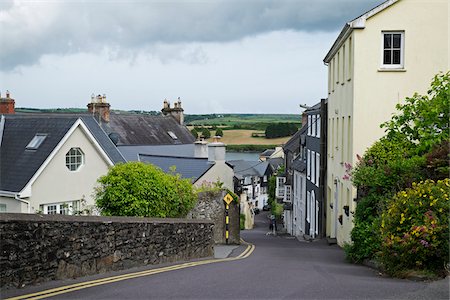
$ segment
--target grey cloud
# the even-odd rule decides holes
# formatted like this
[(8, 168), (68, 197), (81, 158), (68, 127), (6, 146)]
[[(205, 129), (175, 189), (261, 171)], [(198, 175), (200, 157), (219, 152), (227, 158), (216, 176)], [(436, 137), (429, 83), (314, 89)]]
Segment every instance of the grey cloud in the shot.
[[(6, 1), (0, 7), (0, 35), (2, 39), (0, 50), (0, 70), (10, 70), (22, 65), (30, 65), (36, 63), (45, 54), (68, 54), (82, 52), (94, 53), (109, 49), (125, 53), (136, 51), (153, 51), (151, 55), (162, 58), (170, 54), (173, 49), (165, 53), (154, 44), (188, 44), (192, 42), (228, 42), (263, 33), (281, 30), (312, 31), (339, 31), (346, 22), (381, 2), (380, 0), (324, 0), (270, 1), (266, 0), (224, 1), (146, 1), (125, 2), (91, 1), (75, 2), (16, 2)], [(191, 62), (208, 60), (201, 49), (181, 49), (178, 56)]]

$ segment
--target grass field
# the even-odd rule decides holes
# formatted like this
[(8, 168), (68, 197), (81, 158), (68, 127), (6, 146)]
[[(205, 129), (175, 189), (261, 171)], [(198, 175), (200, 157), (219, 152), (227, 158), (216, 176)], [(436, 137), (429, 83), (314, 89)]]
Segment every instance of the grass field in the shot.
[[(218, 115), (214, 117), (209, 116), (202, 119), (193, 120), (189, 120), (189, 116), (186, 117), (186, 123), (193, 125), (219, 125), (232, 126), (238, 124), (272, 123), (282, 122), (287, 123), (300, 123), (301, 119), (299, 115), (293, 114), (226, 114), (224, 115)], [(193, 115), (191, 118), (196, 116)]]
[[(220, 141), (226, 144), (231, 145), (242, 145), (246, 144), (257, 145), (268, 145), (266, 144), (280, 145), (285, 143), (291, 138), (289, 137), (277, 138), (273, 139), (269, 139), (258, 137), (252, 137), (252, 133), (256, 131), (253, 130), (224, 130), (224, 135)], [(210, 133), (214, 134), (214, 130)], [(208, 140), (212, 142), (212, 139)]]

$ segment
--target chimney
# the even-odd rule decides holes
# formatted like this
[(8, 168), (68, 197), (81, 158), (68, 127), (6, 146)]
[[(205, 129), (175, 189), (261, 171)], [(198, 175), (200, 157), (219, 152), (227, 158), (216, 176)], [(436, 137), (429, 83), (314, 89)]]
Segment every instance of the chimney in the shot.
[(178, 101), (174, 103), (174, 107), (172, 108), (171, 109), (170, 104), (165, 98), (163, 109), (160, 111), (165, 115), (171, 115), (180, 125), (184, 125), (184, 110), (181, 105), (180, 97), (178, 97)]
[(221, 161), (225, 161), (226, 147), (227, 146), (223, 143), (218, 141), (219, 137), (214, 137), (214, 142), (208, 144), (208, 161), (210, 162)]
[(10, 97), (10, 93), (7, 89), (6, 93), (6, 97), (4, 98), (0, 96), (0, 114), (15, 114), (15, 100), (11, 98)]
[(207, 142), (203, 140), (199, 141), (196, 141), (194, 144), (194, 157), (199, 158), (208, 158), (208, 149)]
[(88, 112), (92, 114), (97, 118), (100, 118), (104, 120), (102, 121), (109, 122), (110, 120), (110, 104), (106, 102), (106, 94), (100, 95), (100, 94), (96, 96), (93, 93), (91, 96), (91, 102), (87, 105), (88, 109)]

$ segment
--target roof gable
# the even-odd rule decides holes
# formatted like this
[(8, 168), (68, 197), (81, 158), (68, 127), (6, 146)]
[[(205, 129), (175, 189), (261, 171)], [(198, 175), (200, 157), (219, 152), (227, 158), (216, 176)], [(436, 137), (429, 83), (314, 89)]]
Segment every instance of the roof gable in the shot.
[(392, 5), (401, 0), (387, 0), (374, 8), (364, 13), (358, 17), (346, 23), (344, 27), (323, 60), (325, 63), (329, 63), (336, 53), (340, 48), (345, 41), (350, 35), (353, 29), (361, 29), (365, 28), (365, 24), (366, 20), (379, 13), (383, 11)]
[[(37, 118), (11, 117), (7, 116), (5, 120), (0, 155), (0, 190), (14, 192), (20, 192), (37, 171), (74, 124), (78, 118)], [(48, 135), (38, 149), (34, 150), (27, 150), (26, 147), (37, 133), (44, 133)]]

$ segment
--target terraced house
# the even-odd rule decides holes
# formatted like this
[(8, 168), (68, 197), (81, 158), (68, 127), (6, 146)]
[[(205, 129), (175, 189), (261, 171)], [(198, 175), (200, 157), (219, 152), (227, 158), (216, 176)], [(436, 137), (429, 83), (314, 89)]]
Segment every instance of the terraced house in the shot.
[(447, 71), (449, 67), (449, 0), (389, 0), (347, 23), (324, 58), (324, 62), (328, 67), (328, 135), (326, 200), (327, 217), (326, 232), (328, 237), (336, 238), (339, 245), (349, 242), (353, 221), (352, 212), (355, 212), (357, 194), (350, 180), (346, 179), (346, 166), (357, 164), (357, 155), (362, 155), (369, 146), (384, 134), (379, 125), (388, 120), (395, 110), (395, 105), (416, 92), (425, 94), (434, 75), (441, 71)]

